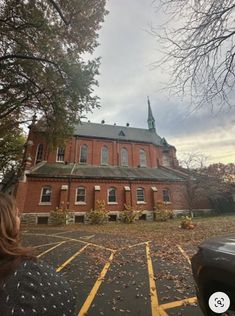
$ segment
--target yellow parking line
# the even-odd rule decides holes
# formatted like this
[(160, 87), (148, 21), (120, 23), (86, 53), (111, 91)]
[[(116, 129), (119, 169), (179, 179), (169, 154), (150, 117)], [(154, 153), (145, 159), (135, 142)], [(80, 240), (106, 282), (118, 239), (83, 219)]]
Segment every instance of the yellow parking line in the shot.
[(182, 254), (188, 262), (191, 267), (191, 261), (189, 257), (185, 251), (180, 247), (182, 246), (177, 245), (178, 248)]
[(63, 241), (59, 243), (56, 243), (58, 244), (54, 246), (43, 252), (36, 257), (39, 258), (53, 250), (66, 242), (68, 241)]
[(49, 243), (45, 244), (41, 244), (36, 246), (33, 246), (33, 248), (38, 248), (51, 245), (60, 243), (58, 241), (56, 242)]
[(92, 238), (96, 235), (90, 235), (88, 236), (81, 236), (80, 239), (86, 239), (87, 240)]
[(197, 298), (195, 297), (190, 297), (192, 298), (184, 299), (179, 301), (169, 302), (171, 303), (162, 304), (161, 306), (165, 311), (165, 309), (169, 309), (177, 307), (184, 305), (191, 304), (193, 304), (197, 302)]
[(104, 266), (102, 271), (101, 272), (92, 289), (86, 299), (82, 307), (77, 316), (83, 316), (87, 315), (87, 311), (88, 311), (92, 302), (93, 301), (100, 286), (103, 281), (106, 274), (109, 268), (114, 257), (114, 255), (116, 251), (112, 251), (112, 252), (108, 260)]
[(65, 239), (69, 241), (73, 241), (78, 242), (89, 245), (91, 245), (98, 248), (107, 250), (112, 252), (113, 251), (117, 251), (114, 249), (109, 248), (93, 243), (89, 243), (85, 241), (76, 239), (74, 238), (72, 238), (64, 236), (52, 235), (42, 234), (34, 233), (36, 234), (30, 233), (26, 233), (25, 235), (42, 236), (48, 237), (52, 237), (56, 238)]
[(136, 244), (123, 247), (118, 250), (120, 251), (126, 249), (132, 248), (137, 246), (145, 244), (149, 242), (152, 242), (150, 241), (144, 241), (146, 242), (141, 242)]
[(147, 263), (149, 279), (150, 292), (151, 298), (150, 296), (151, 302), (151, 306), (152, 316), (167, 316), (167, 313), (160, 307), (158, 302), (158, 298), (155, 281), (154, 279), (154, 275), (152, 261), (150, 253), (150, 249), (149, 242), (147, 242), (146, 245), (146, 251)]
[(73, 260), (80, 254), (89, 246), (87, 245), (86, 245), (82, 248), (67, 260), (60, 266), (56, 269), (56, 272), (59, 272)]

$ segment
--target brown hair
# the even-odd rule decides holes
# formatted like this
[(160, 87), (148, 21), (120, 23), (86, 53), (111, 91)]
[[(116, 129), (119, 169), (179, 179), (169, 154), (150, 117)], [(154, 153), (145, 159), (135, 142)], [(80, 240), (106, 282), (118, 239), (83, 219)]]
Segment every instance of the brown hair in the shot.
[(27, 257), (32, 258), (31, 251), (31, 249), (22, 247), (20, 243), (19, 234), (19, 230), (17, 226), (17, 212), (18, 210), (14, 199), (10, 195), (0, 192), (0, 264), (2, 260), (3, 261), (8, 263), (0, 266), (0, 278), (2, 277), (3, 273), (7, 272), (4, 266), (6, 265), (9, 273), (13, 268), (19, 263), (23, 257)]

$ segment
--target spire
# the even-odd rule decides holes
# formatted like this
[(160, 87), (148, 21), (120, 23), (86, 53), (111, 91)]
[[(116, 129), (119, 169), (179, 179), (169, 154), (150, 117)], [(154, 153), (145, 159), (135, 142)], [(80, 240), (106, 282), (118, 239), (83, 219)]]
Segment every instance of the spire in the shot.
[(155, 120), (153, 116), (151, 108), (150, 103), (149, 97), (147, 97), (148, 107), (148, 121), (147, 119), (148, 124), (148, 128), (151, 132), (155, 132), (156, 134), (155, 124)]

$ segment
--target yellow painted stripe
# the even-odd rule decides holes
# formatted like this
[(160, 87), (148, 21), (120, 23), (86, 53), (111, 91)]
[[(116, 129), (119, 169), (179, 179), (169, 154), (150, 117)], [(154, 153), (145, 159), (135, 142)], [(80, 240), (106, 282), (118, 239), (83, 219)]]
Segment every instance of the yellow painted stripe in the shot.
[(60, 266), (56, 269), (56, 272), (59, 272), (73, 260), (85, 250), (88, 246), (89, 245), (86, 245), (82, 248), (67, 260)]
[(56, 241), (58, 242), (46, 243), (48, 244), (42, 244), (35, 246), (32, 247), (34, 248), (38, 248), (46, 246), (58, 244), (60, 242)]
[(147, 262), (149, 281), (150, 292), (151, 298), (150, 296), (151, 302), (151, 306), (152, 316), (163, 316), (167, 315), (165, 311), (160, 307), (158, 302), (158, 298), (155, 281), (154, 279), (154, 275), (152, 261), (150, 253), (150, 249), (149, 242), (147, 242), (146, 245), (146, 252)]
[(58, 244), (48, 249), (37, 256), (37, 258), (39, 258), (52, 251), (53, 250), (66, 242), (68, 241), (63, 241), (59, 243), (56, 243)]
[(197, 302), (197, 298), (196, 297), (193, 297), (185, 299), (179, 301), (169, 302), (171, 303), (162, 304), (161, 306), (164, 310), (167, 309), (178, 307), (180, 306), (189, 304), (193, 304)]
[(182, 254), (188, 262), (191, 267), (191, 261), (189, 257), (186, 252), (185, 252), (181, 246), (177, 245), (178, 248)]
[(82, 307), (77, 316), (83, 316), (87, 315), (87, 313), (95, 297), (100, 286), (103, 281), (106, 274), (109, 268), (114, 257), (115, 251), (112, 251), (112, 252), (109, 258), (100, 274), (93, 287), (86, 299)]
[(116, 251), (116, 250), (111, 248), (107, 248), (107, 247), (92, 243), (89, 243), (85, 241), (76, 239), (74, 238), (72, 238), (64, 236), (52, 235), (42, 234), (34, 233), (36, 234), (30, 233), (26, 233), (25, 235), (41, 236), (50, 237), (58, 238), (67, 240), (68, 241), (72, 241), (81, 243), (93, 246), (98, 248), (107, 250), (113, 252), (111, 251)]
[(128, 249), (141, 245), (147, 244), (148, 242), (152, 242), (150, 241), (144, 241), (146, 242), (142, 242), (135, 244), (131, 245), (120, 248), (119, 251), (126, 249)]
[(80, 239), (86, 239), (87, 240), (92, 238), (96, 236), (94, 235), (91, 235), (87, 236), (81, 236)]

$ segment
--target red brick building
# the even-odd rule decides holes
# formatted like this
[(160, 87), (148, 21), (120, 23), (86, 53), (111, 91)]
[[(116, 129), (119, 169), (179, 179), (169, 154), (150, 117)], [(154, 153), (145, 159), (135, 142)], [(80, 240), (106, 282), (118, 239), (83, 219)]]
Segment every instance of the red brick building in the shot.
[(26, 159), (24, 175), (18, 184), (16, 194), (17, 202), (25, 217), (36, 223), (46, 222), (50, 211), (60, 206), (68, 208), (72, 212), (71, 221), (83, 221), (86, 217), (87, 212), (94, 208), (97, 200), (104, 200), (109, 211), (112, 219), (117, 219), (125, 204), (131, 205), (135, 208), (141, 207), (145, 218), (150, 220), (153, 216), (153, 207), (159, 200), (169, 204), (174, 211), (187, 210), (187, 202), (185, 186), (186, 182), (185, 176), (177, 170), (178, 164), (176, 157), (176, 149), (156, 133), (155, 124), (149, 101), (148, 104), (148, 129), (133, 128), (128, 125), (124, 126), (110, 125), (103, 123), (99, 124), (87, 122), (81, 122), (75, 127), (73, 136), (66, 144), (65, 148), (58, 148), (54, 152), (50, 152), (43, 134), (37, 124), (33, 123), (29, 128), (29, 132), (25, 155)]

